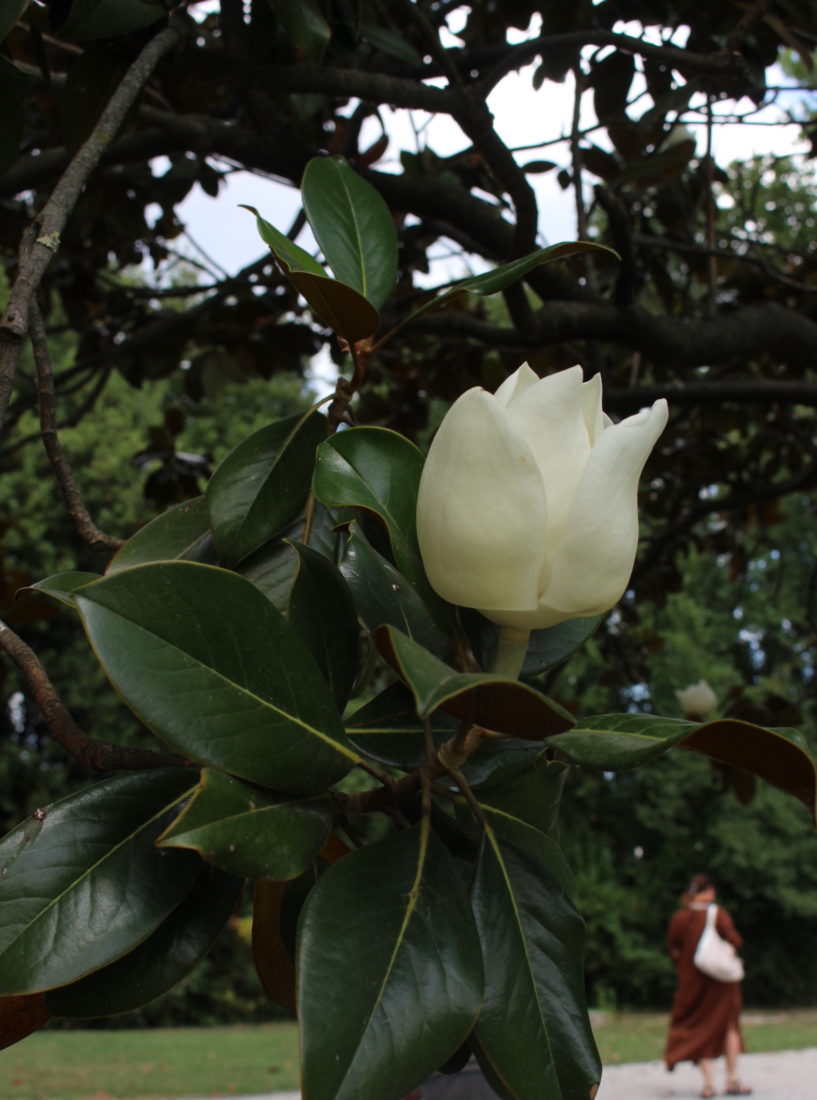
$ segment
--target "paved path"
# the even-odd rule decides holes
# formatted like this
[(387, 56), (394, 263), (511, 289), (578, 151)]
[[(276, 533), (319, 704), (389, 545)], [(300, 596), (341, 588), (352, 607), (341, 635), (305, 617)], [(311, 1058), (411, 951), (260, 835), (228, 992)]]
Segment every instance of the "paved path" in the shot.
[[(749, 1054), (742, 1056), (740, 1067), (743, 1080), (753, 1088), (753, 1097), (757, 1100), (817, 1100), (817, 1046), (806, 1050), (768, 1054)], [(677, 1066), (673, 1073), (668, 1073), (660, 1062), (607, 1066), (597, 1100), (694, 1100), (700, 1093), (700, 1074), (693, 1065), (686, 1063)], [(300, 1100), (297, 1092), (279, 1093), (255, 1097), (245, 1097), (240, 1100)], [(717, 1065), (716, 1087), (720, 1097), (723, 1086), (723, 1062)]]

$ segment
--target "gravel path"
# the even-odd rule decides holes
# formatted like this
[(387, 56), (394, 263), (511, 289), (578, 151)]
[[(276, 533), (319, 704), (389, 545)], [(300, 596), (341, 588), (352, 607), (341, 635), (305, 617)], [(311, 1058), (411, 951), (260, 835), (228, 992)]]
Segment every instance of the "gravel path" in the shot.
[[(740, 1066), (742, 1079), (753, 1088), (753, 1096), (759, 1100), (817, 1100), (817, 1047), (799, 1051), (765, 1054), (749, 1054), (742, 1056)], [(607, 1066), (597, 1100), (693, 1100), (699, 1096), (700, 1076), (695, 1066), (688, 1063), (680, 1064), (673, 1073), (668, 1073), (660, 1062)], [(240, 1100), (300, 1100), (297, 1091), (254, 1097), (245, 1097)], [(723, 1086), (723, 1063), (717, 1066), (716, 1083), (719, 1097)]]

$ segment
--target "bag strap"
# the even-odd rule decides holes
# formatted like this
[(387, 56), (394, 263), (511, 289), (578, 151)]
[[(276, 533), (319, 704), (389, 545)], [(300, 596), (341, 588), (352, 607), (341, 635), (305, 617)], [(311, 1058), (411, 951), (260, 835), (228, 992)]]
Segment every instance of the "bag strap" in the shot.
[(717, 914), (717, 905), (713, 903), (707, 907), (706, 925), (709, 927), (714, 927)]

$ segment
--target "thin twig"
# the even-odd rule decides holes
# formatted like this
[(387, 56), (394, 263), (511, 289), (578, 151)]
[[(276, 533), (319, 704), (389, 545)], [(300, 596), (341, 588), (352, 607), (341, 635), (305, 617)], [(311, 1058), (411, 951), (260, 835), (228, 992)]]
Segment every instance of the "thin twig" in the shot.
[(36, 369), (38, 400), (42, 441), (68, 512), (81, 539), (91, 550), (103, 552), (115, 551), (125, 543), (123, 539), (106, 534), (95, 525), (85, 505), (60, 442), (56, 426), (56, 405), (53, 382), (53, 374), (44, 322), (36, 299), (30, 306), (31, 340)]
[(53, 739), (76, 759), (81, 765), (94, 772), (103, 772), (115, 770), (140, 770), (172, 766), (184, 766), (191, 763), (181, 756), (160, 754), (146, 749), (124, 747), (88, 737), (77, 725), (61, 701), (45, 670), (36, 655), (22, 639), (0, 620), (0, 647), (18, 668), (30, 693), (42, 715)]
[(18, 257), (18, 273), (0, 324), (0, 430), (3, 426), (15, 378), (22, 344), (28, 332), (30, 307), (45, 271), (58, 248), (61, 234), (91, 174), (122, 124), (127, 113), (162, 57), (180, 41), (180, 32), (172, 24), (159, 32), (145, 47), (130, 67), (102, 113), (91, 134), (73, 157), (42, 210), (23, 236)]

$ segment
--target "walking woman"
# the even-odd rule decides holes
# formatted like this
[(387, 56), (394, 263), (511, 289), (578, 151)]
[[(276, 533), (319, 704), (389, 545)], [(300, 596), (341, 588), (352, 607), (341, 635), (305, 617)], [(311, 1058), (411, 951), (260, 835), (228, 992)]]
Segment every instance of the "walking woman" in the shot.
[[(726, 1096), (748, 1096), (752, 1090), (741, 1083), (738, 1074), (738, 1056), (745, 1050), (739, 1020), (742, 1004), (740, 982), (721, 982), (702, 973), (694, 964), (694, 954), (706, 921), (707, 908), (716, 898), (715, 884), (707, 874), (695, 874), (682, 898), (682, 907), (671, 917), (667, 937), (667, 949), (676, 969), (678, 983), (673, 1002), (665, 1059), (668, 1070), (672, 1070), (678, 1062), (690, 1060), (699, 1066), (703, 1079), (701, 1098), (715, 1097), (712, 1060), (725, 1055), (727, 1075)], [(738, 949), (743, 941), (727, 912), (718, 906), (715, 926), (719, 935)]]

